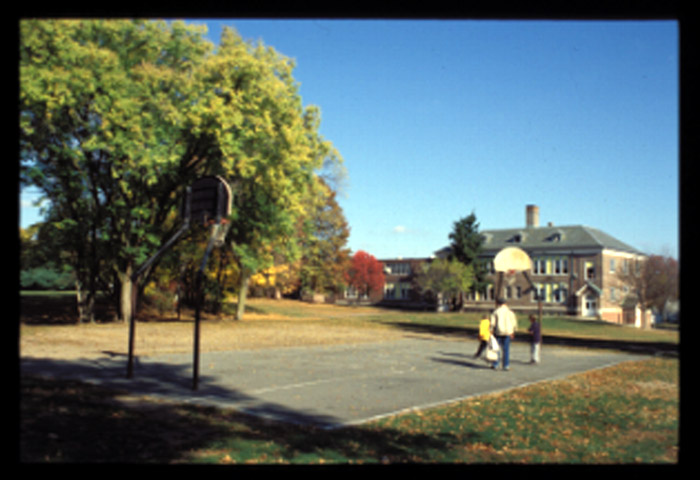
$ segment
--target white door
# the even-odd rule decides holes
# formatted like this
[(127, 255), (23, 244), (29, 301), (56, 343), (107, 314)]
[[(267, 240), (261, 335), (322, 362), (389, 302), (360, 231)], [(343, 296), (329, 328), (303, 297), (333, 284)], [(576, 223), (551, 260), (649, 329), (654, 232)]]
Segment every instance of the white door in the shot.
[(597, 298), (593, 295), (586, 295), (584, 299), (584, 316), (591, 317), (596, 316), (597, 312)]

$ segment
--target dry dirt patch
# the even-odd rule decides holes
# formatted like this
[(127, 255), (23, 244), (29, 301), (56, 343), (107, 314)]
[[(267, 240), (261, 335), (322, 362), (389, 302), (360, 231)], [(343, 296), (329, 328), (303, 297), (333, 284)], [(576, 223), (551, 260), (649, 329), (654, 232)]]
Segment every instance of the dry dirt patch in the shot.
[[(247, 314), (241, 322), (204, 316), (201, 325), (201, 336), (200, 347), (202, 352), (282, 347), (384, 341), (402, 337), (402, 332), (361, 321), (363, 317), (377, 312), (366, 310), (358, 311), (341, 307), (305, 305), (298, 302), (289, 304), (295, 315), (252, 313)], [(128, 323), (107, 323), (103, 324), (64, 325), (32, 325), (22, 324), (20, 328), (20, 356), (25, 357), (60, 358), (90, 358), (106, 355), (128, 355)], [(134, 351), (139, 355), (149, 355), (165, 353), (187, 353), (193, 350), (194, 326), (192, 312), (185, 312), (180, 320), (136, 322)], [(284, 310), (285, 304), (275, 303)]]

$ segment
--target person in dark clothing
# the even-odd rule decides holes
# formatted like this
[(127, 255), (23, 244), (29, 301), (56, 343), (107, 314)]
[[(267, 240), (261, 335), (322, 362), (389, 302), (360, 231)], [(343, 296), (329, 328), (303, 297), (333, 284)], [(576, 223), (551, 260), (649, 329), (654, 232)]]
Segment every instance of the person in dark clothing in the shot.
[(530, 321), (530, 326), (528, 330), (531, 335), (531, 364), (540, 364), (540, 352), (542, 340), (541, 331), (541, 325), (535, 316), (531, 314), (529, 317)]

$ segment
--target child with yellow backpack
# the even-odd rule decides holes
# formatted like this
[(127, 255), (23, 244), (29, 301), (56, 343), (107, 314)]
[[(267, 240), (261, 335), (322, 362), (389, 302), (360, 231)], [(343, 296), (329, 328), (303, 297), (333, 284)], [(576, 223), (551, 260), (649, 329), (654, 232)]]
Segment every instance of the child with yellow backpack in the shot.
[(474, 356), (474, 358), (478, 358), (483, 352), (487, 348), (490, 336), (490, 320), (487, 318), (483, 318), (479, 324), (479, 338), (480, 342), (477, 351)]
[(480, 342), (477, 351), (474, 356), (474, 358), (478, 358), (486, 350), (486, 354), (484, 360), (488, 363), (492, 363), (492, 367), (498, 361), (499, 355), (499, 347), (495, 337), (492, 337), (491, 333), (490, 318), (483, 318), (479, 324), (479, 338)]

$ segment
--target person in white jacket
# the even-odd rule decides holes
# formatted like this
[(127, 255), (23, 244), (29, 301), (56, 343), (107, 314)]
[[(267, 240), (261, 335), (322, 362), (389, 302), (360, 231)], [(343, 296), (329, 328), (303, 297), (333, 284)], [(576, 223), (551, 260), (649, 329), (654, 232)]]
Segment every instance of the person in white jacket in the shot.
[[(517, 317), (507, 305), (505, 299), (499, 298), (497, 301), (497, 307), (491, 315), (490, 320), (491, 332), (496, 338), (500, 346), (499, 353), (500, 351), (499, 359), (502, 363), (503, 370), (509, 370), (509, 355), (510, 343), (513, 338), (518, 326), (517, 321)], [(497, 368), (499, 361), (495, 361), (492, 368)]]

